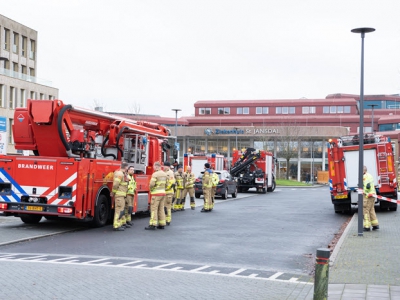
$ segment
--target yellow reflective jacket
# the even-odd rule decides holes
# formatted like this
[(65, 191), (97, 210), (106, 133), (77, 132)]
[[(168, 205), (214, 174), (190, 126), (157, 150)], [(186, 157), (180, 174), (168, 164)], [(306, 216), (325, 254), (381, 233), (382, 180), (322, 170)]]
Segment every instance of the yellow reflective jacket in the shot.
[(165, 190), (166, 192), (166, 194), (174, 194), (174, 190), (173, 186), (175, 183), (175, 179), (173, 171), (170, 169), (167, 171), (166, 172), (168, 180), (168, 185), (167, 185)]
[(150, 191), (152, 195), (157, 196), (165, 196), (166, 194), (165, 188), (168, 184), (168, 180), (167, 175), (164, 171), (160, 170), (159, 171), (155, 171), (152, 176), (150, 182)]
[(113, 183), (112, 192), (117, 196), (121, 196), (126, 197), (127, 192), (128, 188), (128, 181), (129, 181), (125, 173), (121, 170), (118, 170), (114, 172), (114, 176)]
[(205, 171), (202, 177), (202, 185), (203, 189), (206, 188), (211, 188), (212, 186), (212, 182), (211, 177), (209, 172)]
[(186, 172), (183, 174), (184, 184), (185, 188), (193, 188), (195, 181), (195, 174), (191, 172)]
[[(374, 184), (374, 180), (371, 174), (367, 173), (366, 172), (363, 176), (363, 193), (366, 195), (370, 194), (370, 193), (375, 195), (376, 193), (375, 187)], [(367, 187), (368, 183), (370, 184), (369, 189)]]
[(175, 172), (175, 176), (176, 186), (177, 189), (184, 189), (183, 182), (183, 173), (177, 172)]
[(218, 185), (219, 181), (219, 177), (217, 173), (213, 172), (211, 176), (212, 176), (212, 186), (215, 187)]
[(128, 180), (129, 178), (128, 187), (127, 194), (132, 195), (136, 194), (135, 193), (135, 192), (137, 185), (133, 175), (131, 175), (127, 174)]

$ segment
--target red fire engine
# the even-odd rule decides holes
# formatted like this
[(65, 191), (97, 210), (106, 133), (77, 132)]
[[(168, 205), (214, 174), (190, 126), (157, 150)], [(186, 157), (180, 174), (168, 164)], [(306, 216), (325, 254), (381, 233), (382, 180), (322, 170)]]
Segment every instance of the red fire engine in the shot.
[(155, 161), (164, 161), (168, 159), (170, 147), (168, 141), (169, 131), (164, 127), (154, 123), (135, 121), (68, 105), (59, 100), (28, 100), (27, 108), (17, 108), (14, 117), (13, 135), (16, 149), (33, 151), (34, 156), (0, 155), (0, 213), (6, 216), (16, 216), (26, 223), (38, 223), (43, 217), (50, 218), (61, 217), (92, 221), (95, 226), (103, 226), (112, 216), (113, 200), (110, 196), (114, 170), (119, 169), (122, 159), (135, 167), (135, 176), (137, 187), (133, 212), (148, 211), (150, 202), (149, 181)]
[[(357, 192), (358, 186), (359, 154), (359, 135), (353, 135), (329, 140), (328, 147), (329, 178), (331, 198), (335, 212), (351, 212), (352, 205), (357, 205), (359, 195), (351, 192)], [(364, 164), (369, 172), (374, 177), (376, 191), (378, 195), (385, 196), (392, 199), (397, 199), (397, 184), (395, 162), (391, 143), (389, 138), (384, 136), (368, 133), (364, 135)], [(386, 201), (380, 201), (380, 206), (381, 210), (397, 210), (397, 203), (393, 203)]]
[(226, 170), (227, 170), (228, 166), (228, 162), (224, 155), (214, 154), (203, 154), (205, 155), (191, 154), (185, 153), (184, 156), (184, 167), (189, 166), (191, 166), (192, 170), (192, 171), (196, 176), (200, 175), (200, 173), (204, 171), (204, 165), (205, 163), (209, 163), (211, 167), (212, 168), (217, 171)]
[(256, 188), (257, 191), (262, 193), (273, 192), (276, 186), (275, 179), (275, 159), (272, 153), (262, 150), (257, 150), (253, 148), (247, 148), (244, 152), (237, 150), (233, 151), (232, 167), (230, 172), (233, 177), (237, 177), (238, 187), (238, 192), (245, 192), (252, 188)]

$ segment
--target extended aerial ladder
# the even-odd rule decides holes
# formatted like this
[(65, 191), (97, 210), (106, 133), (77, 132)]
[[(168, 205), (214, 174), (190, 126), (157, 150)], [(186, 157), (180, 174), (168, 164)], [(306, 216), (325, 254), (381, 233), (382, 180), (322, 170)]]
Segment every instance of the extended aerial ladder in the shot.
[(13, 135), (16, 149), (33, 151), (34, 156), (0, 155), (0, 214), (19, 216), (25, 223), (38, 223), (42, 217), (63, 217), (90, 220), (97, 226), (102, 226), (110, 219), (114, 201), (110, 196), (113, 179), (113, 172), (118, 169), (122, 160), (135, 167), (135, 177), (137, 184), (133, 212), (149, 211), (150, 196), (149, 178), (154, 171), (153, 166), (156, 161), (168, 161), (170, 145), (168, 144), (169, 130), (163, 126), (155, 123), (138, 121), (64, 104), (61, 100), (28, 100), (26, 108), (17, 108), (14, 117)]

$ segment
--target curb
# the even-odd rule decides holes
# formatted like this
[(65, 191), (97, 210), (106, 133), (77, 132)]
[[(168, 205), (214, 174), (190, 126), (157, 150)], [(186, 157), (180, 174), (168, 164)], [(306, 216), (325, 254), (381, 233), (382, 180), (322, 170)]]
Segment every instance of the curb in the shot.
[(342, 234), (333, 251), (329, 259), (329, 265), (330, 267), (333, 266), (335, 260), (345, 239), (347, 236), (348, 232), (352, 226), (353, 223), (355, 219), (356, 214), (353, 214), (353, 216), (345, 229)]

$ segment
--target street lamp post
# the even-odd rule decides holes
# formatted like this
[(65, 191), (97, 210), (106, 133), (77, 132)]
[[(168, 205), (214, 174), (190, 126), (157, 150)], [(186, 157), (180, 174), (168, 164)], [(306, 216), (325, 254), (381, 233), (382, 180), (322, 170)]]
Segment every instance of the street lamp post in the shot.
[(367, 106), (372, 107), (372, 119), (371, 123), (372, 133), (375, 131), (374, 128), (374, 107), (379, 106), (376, 104), (372, 104)]
[[(181, 109), (172, 109), (172, 111), (175, 111), (175, 142), (174, 149), (176, 149), (177, 145), (177, 119), (178, 111), (181, 111)], [(175, 161), (176, 163), (176, 160)]]
[(238, 132), (236, 131), (240, 128), (234, 127), (236, 135), (235, 137), (236, 141), (236, 147), (235, 145), (236, 149), (237, 151), (238, 149), (238, 143), (237, 136)]
[(376, 29), (372, 28), (363, 27), (365, 28), (356, 28), (351, 30), (351, 32), (356, 33), (361, 33), (361, 38), (362, 42), (361, 49), (361, 69), (360, 92), (360, 113), (359, 136), (359, 165), (358, 174), (359, 178), (358, 183), (358, 236), (363, 236), (363, 171), (364, 159), (363, 155), (364, 139), (364, 129), (363, 131), (364, 123), (364, 41), (365, 33), (373, 32)]

